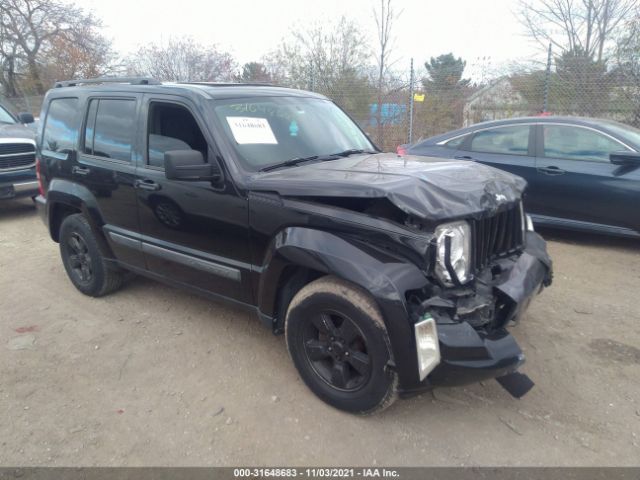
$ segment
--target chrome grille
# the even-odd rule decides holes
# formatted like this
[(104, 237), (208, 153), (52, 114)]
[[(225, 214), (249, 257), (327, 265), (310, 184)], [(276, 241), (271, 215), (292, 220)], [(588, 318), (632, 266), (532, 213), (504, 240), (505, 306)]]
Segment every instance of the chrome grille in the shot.
[(25, 142), (21, 143), (15, 142), (9, 143), (0, 143), (0, 170), (10, 170), (22, 168), (29, 168), (35, 164), (35, 147), (33, 143)]
[(474, 264), (477, 270), (484, 268), (493, 260), (513, 253), (521, 249), (524, 243), (522, 211), (518, 202), (490, 217), (472, 221), (473, 252)]

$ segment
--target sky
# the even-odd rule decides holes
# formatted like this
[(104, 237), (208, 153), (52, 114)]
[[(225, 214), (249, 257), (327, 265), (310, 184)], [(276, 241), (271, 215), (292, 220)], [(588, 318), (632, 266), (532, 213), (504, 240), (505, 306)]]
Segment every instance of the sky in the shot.
[[(76, 4), (95, 13), (104, 23), (106, 36), (112, 39), (117, 50), (125, 55), (146, 44), (166, 42), (170, 37), (190, 36), (204, 44), (217, 44), (220, 48), (231, 52), (240, 63), (259, 60), (263, 55), (276, 48), (292, 27), (302, 28), (313, 21), (327, 22), (344, 15), (357, 21), (373, 43), (375, 39), (374, 5), (380, 4), (378, 0), (211, 0), (207, 2), (194, 0), (77, 0)], [(394, 25), (395, 47), (394, 51), (395, 69), (408, 70), (411, 57), (420, 68), (429, 57), (451, 52), (467, 61), (467, 76), (481, 78), (483, 70), (489, 72), (515, 60), (529, 59), (534, 54), (543, 59), (544, 54), (523, 35), (523, 31), (514, 14), (517, 9), (517, 0), (392, 0), (395, 9), (402, 12)]]

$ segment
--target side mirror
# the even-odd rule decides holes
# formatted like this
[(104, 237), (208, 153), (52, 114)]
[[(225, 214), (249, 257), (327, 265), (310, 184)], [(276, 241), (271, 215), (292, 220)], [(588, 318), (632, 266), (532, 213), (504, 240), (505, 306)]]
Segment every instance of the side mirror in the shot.
[(610, 154), (610, 162), (615, 165), (626, 166), (640, 166), (640, 152), (623, 151), (625, 152), (615, 152)]
[(18, 118), (21, 124), (29, 124), (34, 123), (35, 120), (33, 115), (30, 113), (26, 112), (22, 112), (18, 114)]
[(165, 152), (164, 156), (165, 172), (166, 178), (173, 180), (193, 181), (214, 180), (220, 177), (220, 173), (217, 167), (209, 163), (205, 163), (204, 158), (201, 152), (194, 150), (175, 150)]

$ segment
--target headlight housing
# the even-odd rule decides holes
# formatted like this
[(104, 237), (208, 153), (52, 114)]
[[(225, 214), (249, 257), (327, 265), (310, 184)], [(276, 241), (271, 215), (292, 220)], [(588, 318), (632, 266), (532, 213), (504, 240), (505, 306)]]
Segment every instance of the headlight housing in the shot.
[(436, 257), (435, 273), (444, 284), (448, 286), (452, 286), (467, 283), (471, 278), (471, 232), (469, 224), (465, 221), (460, 221), (439, 225), (435, 231), (435, 235), (437, 248)]

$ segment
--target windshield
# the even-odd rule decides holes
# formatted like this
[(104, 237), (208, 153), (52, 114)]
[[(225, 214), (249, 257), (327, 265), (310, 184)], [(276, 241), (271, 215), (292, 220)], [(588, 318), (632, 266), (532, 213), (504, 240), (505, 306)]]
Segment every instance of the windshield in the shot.
[(353, 121), (331, 101), (306, 97), (256, 97), (252, 98), (215, 101), (215, 112), (225, 133), (235, 148), (246, 169), (254, 171), (294, 159), (306, 159), (312, 157), (325, 157), (340, 152), (351, 150), (375, 151), (375, 147)]
[(14, 124), (16, 123), (14, 118), (2, 107), (0, 107), (0, 123), (5, 123)]
[(607, 122), (605, 126), (609, 130), (635, 144), (635, 148), (640, 148), (640, 130), (636, 128), (630, 126), (615, 122)]

